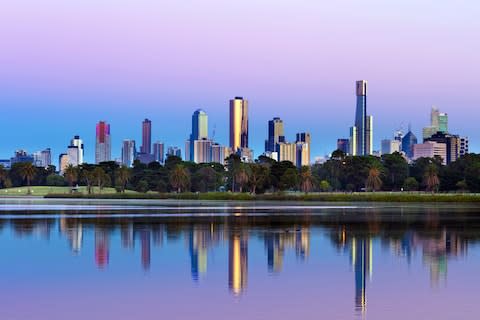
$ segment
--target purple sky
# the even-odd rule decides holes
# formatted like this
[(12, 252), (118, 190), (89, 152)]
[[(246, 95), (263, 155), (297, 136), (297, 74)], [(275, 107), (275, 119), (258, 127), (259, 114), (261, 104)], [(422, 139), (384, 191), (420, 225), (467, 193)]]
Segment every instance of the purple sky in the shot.
[(415, 0), (391, 1), (378, 0), (306, 1), (262, 0), (223, 1), (85, 0), (76, 2), (59, 0), (18, 0), (4, 3), (0, 12), (0, 111), (0, 158), (8, 158), (16, 148), (25, 148), (32, 152), (47, 147), (52, 147), (56, 158), (66, 147), (74, 133), (84, 138), (87, 150), (86, 160), (93, 160), (95, 123), (102, 118), (112, 123), (113, 157), (119, 157), (121, 140), (128, 138), (141, 139), (141, 120), (147, 116), (153, 123), (153, 140), (162, 140), (168, 145), (182, 145), (189, 134), (191, 113), (200, 106), (209, 114), (210, 133), (216, 123), (216, 141), (228, 143), (228, 99), (240, 95), (250, 100), (250, 140), (256, 156), (263, 152), (267, 120), (277, 115), (284, 119), (288, 139), (293, 141), (296, 131), (311, 131), (313, 140), (312, 157), (329, 153), (335, 148), (337, 137), (346, 137), (355, 117), (354, 80), (369, 79), (369, 111), (374, 117), (374, 137), (377, 150), (381, 139), (391, 137), (393, 131), (402, 125), (406, 129), (410, 122), (416, 135), (421, 137), (421, 127), (428, 124), (430, 107), (433, 103), (449, 115), (451, 133), (470, 136), (471, 149), (478, 152), (480, 148), (476, 126), (480, 101), (480, 40), (480, 4), (476, 1)]

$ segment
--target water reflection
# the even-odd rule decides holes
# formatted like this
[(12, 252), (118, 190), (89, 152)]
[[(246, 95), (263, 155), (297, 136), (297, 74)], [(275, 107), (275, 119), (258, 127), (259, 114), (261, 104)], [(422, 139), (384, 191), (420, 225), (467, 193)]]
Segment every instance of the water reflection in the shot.
[(37, 236), (49, 242), (57, 225), (61, 238), (66, 241), (72, 253), (78, 256), (85, 248), (85, 243), (94, 245), (94, 262), (97, 267), (107, 273), (111, 259), (110, 250), (112, 245), (127, 251), (135, 251), (136, 244), (140, 246), (140, 269), (147, 273), (151, 271), (152, 259), (157, 253), (156, 249), (184, 241), (189, 260), (190, 280), (197, 282), (206, 277), (209, 271), (209, 258), (211, 254), (225, 249), (228, 259), (223, 266), (228, 272), (228, 280), (225, 285), (234, 297), (246, 294), (249, 282), (249, 258), (251, 241), (260, 242), (264, 252), (263, 266), (270, 274), (282, 274), (290, 252), (298, 263), (308, 263), (310, 255), (322, 255), (321, 251), (311, 252), (311, 245), (323, 237), (329, 240), (331, 245), (344, 259), (346, 265), (350, 263), (353, 276), (353, 294), (352, 309), (364, 316), (367, 310), (367, 289), (373, 277), (375, 259), (374, 248), (376, 243), (393, 257), (410, 265), (415, 254), (421, 254), (423, 263), (427, 267), (432, 287), (437, 287), (446, 280), (449, 260), (468, 256), (468, 246), (480, 240), (479, 221), (470, 215), (457, 216), (455, 220), (445, 218), (442, 213), (430, 210), (420, 217), (386, 215), (370, 208), (356, 214), (344, 215), (312, 215), (311, 210), (290, 216), (249, 216), (244, 214), (221, 217), (123, 218), (109, 217), (87, 218), (72, 218), (65, 216), (55, 219), (15, 219), (6, 219), (2, 221), (3, 228), (9, 227), (17, 238)]

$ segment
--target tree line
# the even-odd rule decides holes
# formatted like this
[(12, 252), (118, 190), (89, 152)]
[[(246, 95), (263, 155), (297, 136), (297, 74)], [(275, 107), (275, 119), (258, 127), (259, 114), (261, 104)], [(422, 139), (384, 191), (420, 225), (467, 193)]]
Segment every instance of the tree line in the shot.
[(400, 153), (387, 154), (380, 157), (370, 156), (348, 156), (337, 149), (325, 163), (298, 168), (288, 161), (278, 162), (262, 155), (253, 163), (243, 163), (237, 155), (230, 155), (225, 164), (213, 163), (199, 164), (183, 161), (179, 157), (169, 156), (164, 165), (154, 162), (145, 165), (136, 160), (131, 168), (121, 166), (114, 162), (104, 162), (97, 165), (85, 164), (75, 167), (70, 165), (64, 171), (63, 176), (56, 174), (54, 166), (43, 168), (34, 167), (31, 163), (17, 163), (7, 170), (0, 166), (0, 188), (36, 185), (41, 186), (86, 186), (87, 192), (92, 193), (95, 187), (100, 191), (106, 187), (114, 187), (119, 192), (130, 190), (141, 192), (200, 192), (223, 191), (259, 193), (286, 191), (319, 192), (335, 191), (342, 192), (377, 191), (480, 192), (480, 154), (468, 154), (446, 166), (442, 164), (442, 158), (424, 158), (408, 163)]

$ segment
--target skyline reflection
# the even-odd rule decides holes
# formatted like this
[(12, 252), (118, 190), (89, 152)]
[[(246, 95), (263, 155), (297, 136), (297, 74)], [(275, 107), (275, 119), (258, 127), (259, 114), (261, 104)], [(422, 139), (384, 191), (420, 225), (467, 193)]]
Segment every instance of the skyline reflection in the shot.
[(415, 255), (421, 255), (421, 262), (428, 270), (430, 286), (434, 289), (447, 279), (449, 260), (468, 257), (470, 245), (480, 240), (476, 225), (465, 224), (460, 227), (431, 214), (423, 221), (412, 224), (405, 220), (393, 224), (384, 221), (374, 212), (369, 212), (369, 219), (352, 222), (327, 220), (306, 215), (291, 217), (260, 217), (254, 218), (246, 216), (220, 217), (205, 217), (201, 219), (157, 218), (71, 218), (64, 216), (58, 219), (5, 219), (2, 232), (11, 230), (16, 238), (38, 237), (39, 241), (51, 242), (56, 229), (61, 240), (66, 242), (73, 256), (78, 256), (93, 245), (95, 267), (104, 272), (117, 263), (117, 255), (112, 255), (111, 247), (140, 253), (128, 259), (139, 259), (139, 268), (147, 274), (153, 271), (157, 272), (158, 265), (152, 262), (152, 258), (158, 256), (165, 248), (183, 244), (184, 249), (176, 252), (189, 257), (185, 264), (190, 272), (191, 281), (196, 283), (205, 278), (207, 287), (209, 274), (217, 272), (215, 268), (211, 272), (209, 264), (219, 264), (228, 275), (225, 285), (233, 296), (248, 296), (247, 289), (252, 283), (249, 273), (252, 256), (258, 260), (258, 246), (263, 249), (263, 265), (267, 274), (281, 275), (287, 269), (290, 273), (292, 263), (308, 264), (311, 257), (316, 258), (326, 253), (311, 249), (324, 238), (343, 260), (345, 266), (350, 265), (352, 274), (351, 287), (354, 298), (351, 309), (364, 316), (368, 308), (368, 288), (373, 278), (376, 253), (380, 248), (398, 262), (404, 261), (408, 265), (413, 264)]

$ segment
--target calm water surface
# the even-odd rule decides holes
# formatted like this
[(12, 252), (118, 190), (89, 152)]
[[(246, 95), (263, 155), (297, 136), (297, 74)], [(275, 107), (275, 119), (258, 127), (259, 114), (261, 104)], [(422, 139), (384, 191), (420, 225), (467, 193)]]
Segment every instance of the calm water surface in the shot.
[(476, 205), (336, 204), (313, 203), (306, 205), (299, 203), (237, 203), (154, 201), (60, 201), (0, 199), (0, 319), (477, 319), (479, 314), (480, 282), (480, 210)]

